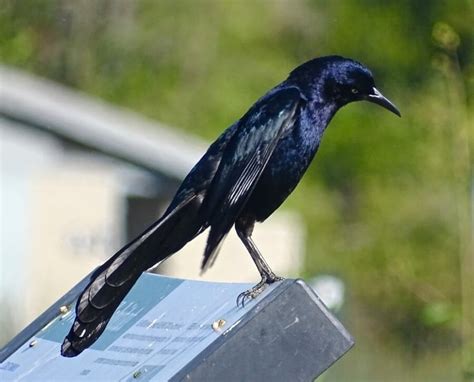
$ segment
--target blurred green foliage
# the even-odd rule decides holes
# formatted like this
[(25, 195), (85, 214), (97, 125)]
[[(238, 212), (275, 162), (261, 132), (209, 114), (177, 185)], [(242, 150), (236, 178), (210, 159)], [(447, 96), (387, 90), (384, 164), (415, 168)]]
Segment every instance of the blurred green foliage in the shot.
[(348, 284), (354, 301), (369, 312), (372, 325), (416, 349), (448, 343), (456, 347), (461, 337), (462, 265), (468, 252), (471, 164), (468, 145), (472, 142), (474, 68), (473, 8), (470, 1), (381, 1), (367, 0), (325, 1), (118, 1), (0, 0), (0, 60), (125, 106), (188, 132), (212, 139), (241, 115), (265, 91), (282, 80), (293, 67), (315, 56), (337, 54), (360, 60), (373, 70), (379, 88), (399, 106), (403, 116), (401, 120), (370, 104), (351, 104), (336, 116), (327, 132), (317, 157), (298, 189), (286, 204), (302, 212), (308, 227), (305, 277), (324, 272), (339, 274)]

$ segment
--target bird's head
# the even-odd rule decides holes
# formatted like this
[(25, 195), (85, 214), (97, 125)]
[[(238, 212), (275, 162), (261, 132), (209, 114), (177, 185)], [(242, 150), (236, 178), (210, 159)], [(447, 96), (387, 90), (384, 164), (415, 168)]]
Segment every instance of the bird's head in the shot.
[(305, 82), (308, 86), (309, 91), (322, 100), (328, 102), (333, 102), (337, 107), (341, 107), (351, 102), (360, 101), (368, 101), (379, 105), (385, 108), (399, 116), (401, 115), (397, 107), (376, 88), (372, 74), (368, 68), (353, 60), (337, 56), (328, 56), (315, 59), (305, 63), (297, 68), (289, 76), (299, 82)]

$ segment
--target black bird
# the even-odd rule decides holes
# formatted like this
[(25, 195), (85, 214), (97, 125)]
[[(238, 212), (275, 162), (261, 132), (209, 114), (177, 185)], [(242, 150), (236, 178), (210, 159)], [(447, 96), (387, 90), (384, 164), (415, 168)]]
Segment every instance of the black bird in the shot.
[(203, 271), (213, 265), (223, 240), (233, 226), (255, 263), (262, 279), (255, 287), (239, 295), (237, 303), (243, 303), (248, 298), (254, 298), (269, 284), (282, 279), (274, 274), (258, 250), (251, 237), (255, 222), (262, 222), (278, 208), (298, 184), (317, 151), (326, 127), (339, 108), (351, 102), (364, 100), (375, 103), (400, 116), (398, 109), (376, 89), (371, 71), (358, 62), (338, 56), (329, 56), (311, 60), (294, 69), (287, 79), (272, 89), (256, 102), (243, 117), (228, 128), (209, 148), (183, 181), (170, 205), (162, 217), (137, 238), (126, 246), (93, 272), (88, 285), (79, 297), (76, 307), (76, 317), (72, 327), (62, 345), (61, 354), (67, 357), (75, 357), (98, 339), (118, 306), (143, 272), (176, 252), (198, 235), (210, 228), (202, 264)]

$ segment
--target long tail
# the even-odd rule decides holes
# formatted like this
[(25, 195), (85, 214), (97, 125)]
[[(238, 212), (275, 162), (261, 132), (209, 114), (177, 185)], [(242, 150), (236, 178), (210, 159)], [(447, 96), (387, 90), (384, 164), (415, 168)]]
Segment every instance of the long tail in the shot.
[(151, 226), (140, 236), (117, 253), (95, 271), (90, 280), (89, 284), (78, 298), (76, 309), (76, 318), (61, 347), (61, 354), (66, 357), (74, 357), (93, 344), (99, 337), (105, 329), (113, 314), (140, 276), (142, 272), (155, 265), (180, 249), (190, 240), (202, 231), (199, 215), (199, 208), (202, 202), (202, 198), (198, 196), (193, 196), (180, 204)]

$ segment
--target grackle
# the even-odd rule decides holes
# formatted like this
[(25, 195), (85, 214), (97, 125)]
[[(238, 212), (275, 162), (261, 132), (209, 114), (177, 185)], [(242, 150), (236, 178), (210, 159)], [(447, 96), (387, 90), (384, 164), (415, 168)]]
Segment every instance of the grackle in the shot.
[(203, 271), (212, 266), (224, 239), (233, 226), (252, 258), (261, 276), (261, 282), (238, 296), (237, 305), (242, 304), (248, 299), (256, 297), (267, 285), (282, 279), (275, 275), (260, 253), (251, 237), (255, 222), (263, 222), (278, 208), (298, 184), (318, 149), (325, 129), (339, 108), (351, 102), (364, 100), (375, 103), (400, 116), (399, 109), (376, 89), (371, 72), (363, 65), (353, 60), (337, 56), (328, 56), (311, 60), (294, 69), (286, 79), (263, 96), (236, 122), (223, 132), (185, 178), (164, 215), (144, 232), (94, 271), (87, 286), (77, 300), (75, 321), (62, 345), (61, 355), (73, 358), (95, 342), (102, 333), (118, 306), (143, 272), (175, 253), (191, 240), (209, 228), (209, 233), (202, 263)]

